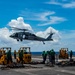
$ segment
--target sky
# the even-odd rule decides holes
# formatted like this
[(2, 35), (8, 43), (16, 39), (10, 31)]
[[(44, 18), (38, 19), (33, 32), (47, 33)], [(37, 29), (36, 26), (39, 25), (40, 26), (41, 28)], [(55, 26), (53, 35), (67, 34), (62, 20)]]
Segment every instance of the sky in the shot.
[[(12, 1), (8, 0), (0, 0), (0, 11), (1, 9), (0, 14), (0, 47), (12, 47), (12, 51), (16, 49), (17, 51), (21, 46), (24, 47), (22, 46), (27, 46), (31, 47), (31, 51), (40, 51), (54, 49), (55, 51), (59, 51), (61, 47), (62, 48), (69, 48), (67, 49), (75, 51), (75, 0), (10, 0)], [(16, 32), (11, 30), (10, 31), (9, 27), (26, 28), (32, 31), (35, 35), (46, 38), (48, 36), (47, 32), (48, 33), (51, 31), (55, 33), (52, 38), (54, 39), (54, 41), (50, 41), (44, 43), (46, 44), (44, 46), (42, 42), (30, 41), (25, 40), (22, 42), (17, 42), (16, 40), (9, 37), (13, 32)]]

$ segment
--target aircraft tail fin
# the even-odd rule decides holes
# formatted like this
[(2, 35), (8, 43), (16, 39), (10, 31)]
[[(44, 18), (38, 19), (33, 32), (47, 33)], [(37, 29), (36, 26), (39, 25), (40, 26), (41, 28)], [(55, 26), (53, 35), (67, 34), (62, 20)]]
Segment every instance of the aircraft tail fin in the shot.
[(51, 33), (47, 38), (47, 40), (52, 40), (53, 42), (52, 35), (55, 33)]

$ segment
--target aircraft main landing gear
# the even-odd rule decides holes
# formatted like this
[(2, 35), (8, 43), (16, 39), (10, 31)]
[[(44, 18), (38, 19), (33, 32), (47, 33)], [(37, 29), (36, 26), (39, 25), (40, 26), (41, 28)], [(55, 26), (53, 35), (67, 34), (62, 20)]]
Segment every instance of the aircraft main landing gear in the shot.
[(46, 44), (44, 42), (43, 40), (43, 44)]
[(23, 41), (21, 38), (20, 41)]
[(19, 39), (16, 40), (19, 41)]

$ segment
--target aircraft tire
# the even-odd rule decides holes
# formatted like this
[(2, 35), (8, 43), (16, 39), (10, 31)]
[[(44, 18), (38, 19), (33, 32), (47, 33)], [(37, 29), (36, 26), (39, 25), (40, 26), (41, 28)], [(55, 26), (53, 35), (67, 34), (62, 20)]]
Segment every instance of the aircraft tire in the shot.
[(19, 39), (16, 40), (19, 41)]
[(21, 38), (20, 41), (23, 41)]

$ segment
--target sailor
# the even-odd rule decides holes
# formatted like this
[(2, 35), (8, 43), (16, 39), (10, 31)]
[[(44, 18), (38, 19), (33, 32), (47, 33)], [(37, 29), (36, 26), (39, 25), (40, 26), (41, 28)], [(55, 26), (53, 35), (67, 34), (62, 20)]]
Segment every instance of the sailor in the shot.
[(51, 56), (50, 51), (47, 51), (48, 58), (49, 60), (49, 64), (51, 61)]
[(20, 62), (21, 63), (23, 64), (23, 50), (21, 50), (19, 54)]
[(70, 54), (70, 59), (72, 59), (72, 58), (73, 53), (71, 49)]
[(47, 57), (47, 52), (43, 51), (42, 54), (43, 59), (43, 63), (44, 65)]
[(2, 51), (0, 49), (0, 59), (2, 55)]
[(16, 50), (14, 50), (14, 59), (16, 59)]
[(12, 61), (11, 50), (8, 50), (7, 55), (7, 63), (8, 65), (11, 61), (12, 64)]
[(54, 65), (55, 63), (55, 53), (53, 49), (50, 51), (51, 59), (51, 64)]

